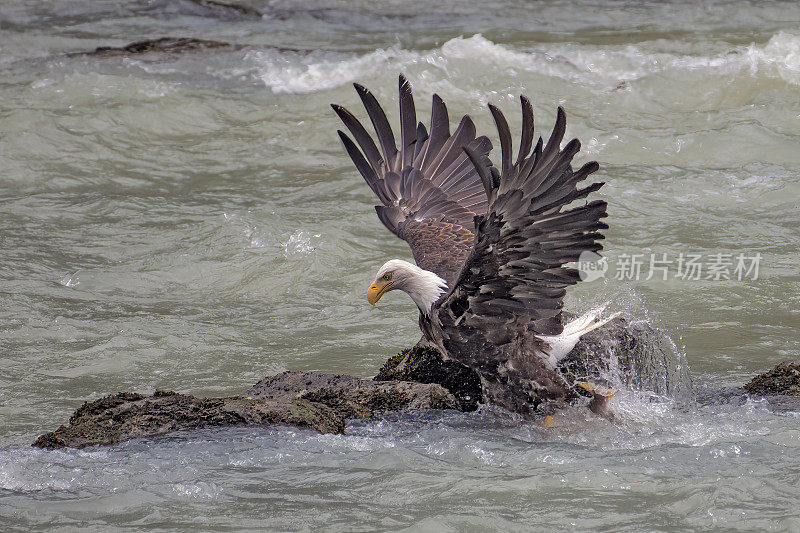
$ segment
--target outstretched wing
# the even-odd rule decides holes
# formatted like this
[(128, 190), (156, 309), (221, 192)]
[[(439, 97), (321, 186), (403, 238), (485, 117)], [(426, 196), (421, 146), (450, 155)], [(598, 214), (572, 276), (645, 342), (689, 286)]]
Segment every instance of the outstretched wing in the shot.
[[(475, 164), (488, 174), (492, 167), (488, 154), (492, 146), (487, 136), (476, 137), (475, 127), (469, 116), (465, 116), (451, 136), (447, 108), (439, 96), (434, 94), (429, 134), (423, 123), (417, 123), (413, 97), (409, 82), (401, 75), (399, 80), (400, 144), (399, 149), (385, 113), (371, 92), (359, 84), (355, 86), (375, 130), (378, 145), (352, 113), (339, 105), (331, 105), (353, 137), (339, 131), (339, 135), (354, 164), (383, 205), (375, 206), (378, 217), (389, 230), (409, 244), (416, 262), (421, 268), (434, 272), (452, 286), (474, 244), (474, 217), (487, 212), (486, 194)], [(466, 147), (470, 150), (474, 165), (465, 152)]]
[(565, 265), (578, 259), (582, 252), (602, 250), (599, 240), (605, 237), (598, 231), (609, 227), (600, 220), (606, 216), (606, 202), (597, 200), (575, 207), (568, 207), (573, 201), (582, 199), (603, 185), (597, 182), (579, 190), (578, 184), (599, 168), (596, 162), (589, 162), (574, 173), (570, 162), (581, 146), (575, 138), (561, 150), (560, 146), (565, 130), (565, 116), (562, 108), (558, 109), (556, 124), (547, 145), (543, 148), (541, 137), (532, 152), (533, 114), (529, 101), (522, 96), (523, 122), (521, 148), (516, 162), (512, 163), (511, 136), (505, 117), (497, 108), (491, 106), (500, 137), (502, 156), (502, 171), (499, 181), (482, 166), (480, 156), (466, 147), (484, 183), (489, 201), (488, 213), (476, 219), (477, 240), (456, 285), (436, 312), (449, 314), (442, 323), (463, 323), (486, 332), (487, 338), (498, 340), (513, 322), (538, 334), (557, 335), (563, 330), (561, 315), (566, 287), (580, 281), (578, 271)]

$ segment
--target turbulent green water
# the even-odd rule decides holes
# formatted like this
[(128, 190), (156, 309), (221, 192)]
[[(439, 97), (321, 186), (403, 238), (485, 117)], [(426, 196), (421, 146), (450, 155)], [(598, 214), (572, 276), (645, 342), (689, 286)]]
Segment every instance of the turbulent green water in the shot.
[[(723, 390), (800, 352), (800, 251), (800, 6), (790, 2), (483, 2), (470, 7), (458, 2), (252, 2), (263, 18), (177, 0), (140, 1), (26, 0), (0, 4), (0, 514), (1, 529), (129, 529), (426, 530), (800, 530), (800, 434), (797, 414)], [(547, 430), (482, 413), (408, 416), (377, 423), (353, 423), (344, 437), (278, 428), (213, 431), (84, 451), (42, 451), (28, 447), (37, 434), (56, 428), (85, 400), (121, 390), (173, 389), (202, 396), (240, 393), (263, 376), (287, 369), (374, 375), (386, 357), (418, 339), (415, 306), (405, 295), (391, 294), (372, 310), (363, 294), (377, 267), (391, 257), (409, 258), (407, 247), (381, 227), (372, 209), (375, 200), (342, 151), (335, 132), (341, 126), (327, 104), (338, 102), (363, 115), (350, 82), (365, 83), (392, 109), (399, 72), (409, 75), (423, 116), (435, 91), (449, 104), (452, 119), (469, 112), (482, 132), (495, 137), (486, 102), (500, 105), (518, 129), (518, 93), (532, 97), (539, 127), (550, 130), (558, 104), (568, 113), (568, 133), (584, 143), (578, 162), (599, 160), (609, 214), (607, 277), (571, 290), (567, 305), (578, 312), (607, 299), (635, 321), (650, 322), (672, 337), (677, 361), (687, 360), (699, 401), (686, 403), (625, 389), (616, 403), (617, 421), (607, 422), (578, 407), (562, 414), (558, 427)], [(163, 36), (204, 38), (241, 45), (185, 52), (103, 57), (75, 53)], [(698, 253), (706, 270), (714, 255), (760, 257), (759, 271), (738, 279), (683, 279), (676, 274), (679, 256)], [(645, 261), (639, 280), (617, 279), (635, 253)], [(647, 280), (651, 255), (674, 262)]]

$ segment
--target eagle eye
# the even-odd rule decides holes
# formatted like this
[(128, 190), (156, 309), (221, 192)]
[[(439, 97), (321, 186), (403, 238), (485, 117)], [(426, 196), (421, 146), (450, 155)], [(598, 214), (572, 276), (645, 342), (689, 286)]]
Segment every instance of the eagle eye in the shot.
[(391, 279), (391, 274), (387, 273), (385, 273), (382, 277), (383, 280), (390, 281)]

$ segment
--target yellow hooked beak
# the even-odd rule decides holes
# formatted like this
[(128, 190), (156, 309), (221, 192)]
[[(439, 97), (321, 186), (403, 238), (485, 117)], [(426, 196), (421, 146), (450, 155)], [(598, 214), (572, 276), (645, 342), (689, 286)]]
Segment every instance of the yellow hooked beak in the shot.
[(369, 303), (374, 306), (385, 292), (389, 289), (393, 282), (390, 280), (385, 280), (381, 279), (377, 281), (372, 283), (367, 291), (366, 298)]

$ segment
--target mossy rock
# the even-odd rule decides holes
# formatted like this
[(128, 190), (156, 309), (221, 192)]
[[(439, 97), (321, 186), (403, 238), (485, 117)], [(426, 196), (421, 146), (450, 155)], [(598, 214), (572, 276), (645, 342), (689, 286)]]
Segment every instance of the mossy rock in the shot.
[(40, 436), (32, 445), (44, 448), (83, 447), (97, 445), (108, 445), (135, 438), (160, 436), (177, 431), (214, 427), (285, 425), (315, 429), (324, 433), (343, 433), (345, 426), (345, 418), (331, 407), (300, 399), (202, 398), (170, 392), (158, 391), (150, 397), (135, 393), (119, 393), (86, 403), (74, 412), (67, 426), (62, 425), (55, 431)]
[(389, 359), (383, 366), (373, 380), (382, 381), (400, 380), (439, 384), (450, 392), (456, 400), (456, 408), (462, 411), (474, 411), (483, 399), (480, 380), (479, 376), (471, 369), (456, 361), (445, 361), (440, 352), (434, 347), (419, 344), (413, 348), (407, 349)]
[(749, 394), (764, 395), (783, 395), (796, 396), (800, 397), (800, 361), (784, 361), (772, 369), (755, 377), (743, 387)]

